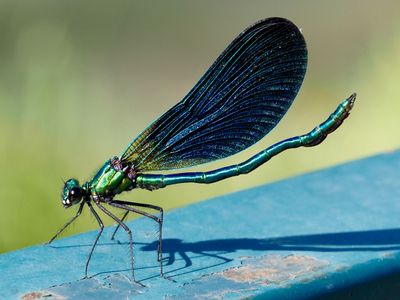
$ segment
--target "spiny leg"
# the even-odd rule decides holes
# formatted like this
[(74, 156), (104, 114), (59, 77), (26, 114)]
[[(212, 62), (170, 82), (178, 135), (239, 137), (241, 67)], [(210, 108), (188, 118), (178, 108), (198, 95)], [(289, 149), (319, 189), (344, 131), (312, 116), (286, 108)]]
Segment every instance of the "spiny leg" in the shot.
[[(139, 210), (134, 210), (134, 212), (150, 218), (154, 220), (158, 223), (159, 223), (159, 235), (158, 256), (158, 261), (162, 261), (162, 248), (161, 250), (162, 236), (163, 215), (164, 212), (162, 207), (157, 206), (149, 204), (135, 202), (131, 202), (119, 200), (114, 200), (111, 202), (124, 205), (141, 207), (148, 208), (156, 210), (160, 212), (160, 219), (155, 216), (144, 212)], [(127, 208), (122, 208), (123, 209), (127, 210), (125, 209)]]
[(86, 263), (85, 270), (85, 277), (83, 278), (87, 278), (88, 270), (89, 263), (95, 248), (102, 233), (104, 229), (104, 225), (101, 219), (97, 213), (92, 206), (90, 202), (86, 202), (90, 209), (92, 213), (95, 217), (99, 225), (100, 229), (96, 237), (95, 241), (93, 245)]
[[(160, 207), (149, 204), (140, 203), (124, 201), (120, 200), (113, 200), (107, 204), (111, 206), (129, 211), (145, 216), (152, 219), (158, 223), (159, 225), (159, 237), (158, 250), (157, 259), (160, 263), (160, 275), (163, 276), (162, 253), (162, 236), (163, 214), (163, 209)], [(152, 209), (157, 210), (160, 212), (160, 218), (158, 218), (158, 217), (143, 211), (134, 208), (131, 206), (136, 206), (148, 208)]]
[[(135, 209), (133, 212), (137, 213), (150, 218), (157, 222), (159, 225), (159, 235), (158, 256), (158, 261), (162, 261), (162, 234), (163, 216), (164, 212), (162, 207), (157, 206), (149, 204), (135, 202), (131, 202), (119, 200), (114, 200), (111, 202), (123, 205), (134, 206), (142, 207), (157, 210), (160, 214), (160, 218), (157, 217), (151, 214), (149, 214), (143, 211)], [(121, 209), (125, 209), (127, 208), (123, 208)]]
[[(111, 240), (114, 240), (115, 236), (117, 232), (120, 227), (120, 226), (119, 222), (111, 237)], [(125, 212), (122, 218), (121, 217), (121, 222), (125, 222), (124, 221), (129, 213), (129, 211), (125, 211)]]
[[(160, 218), (162, 222), (163, 220), (163, 208), (161, 207), (149, 204), (146, 204), (142, 203), (118, 200), (112, 200), (112, 202), (130, 206), (135, 206), (148, 208), (156, 210), (160, 212)], [(157, 221), (156, 218), (158, 217), (152, 216), (155, 218), (150, 217), (150, 215), (141, 213), (142, 211), (139, 212), (135, 211), (136, 212), (139, 214), (146, 216), (153, 219), (153, 220)], [(129, 212), (127, 209), (122, 219), (120, 220), (124, 220)], [(112, 240), (115, 235), (120, 226), (119, 227), (119, 223), (112, 237)]]
[(125, 224), (118, 218), (99, 203), (97, 202), (95, 202), (98, 207), (107, 215), (110, 217), (115, 221), (125, 230), (129, 237), (130, 247), (131, 264), (132, 276), (133, 280), (138, 283), (143, 285), (135, 280), (134, 269), (134, 263), (133, 248), (133, 244), (132, 233), (131, 231), (126, 224)]
[(68, 226), (80, 215), (83, 209), (84, 203), (86, 202), (82, 202), (80, 205), (78, 210), (75, 216), (66, 223), (47, 243), (47, 244), (51, 244)]

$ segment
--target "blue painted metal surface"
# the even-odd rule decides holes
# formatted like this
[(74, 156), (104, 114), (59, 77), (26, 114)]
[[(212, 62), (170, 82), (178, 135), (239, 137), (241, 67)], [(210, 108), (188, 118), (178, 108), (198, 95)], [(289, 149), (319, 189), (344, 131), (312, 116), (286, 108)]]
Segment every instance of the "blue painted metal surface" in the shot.
[(165, 272), (172, 280), (158, 278), (159, 270), (156, 258), (156, 226), (143, 218), (128, 223), (134, 234), (137, 279), (147, 286), (143, 287), (129, 281), (129, 253), (127, 239), (122, 230), (117, 237), (120, 243), (109, 241), (113, 228), (106, 230), (94, 255), (90, 270), (91, 274), (98, 274), (91, 279), (79, 280), (83, 275), (86, 257), (95, 235), (95, 231), (56, 241), (53, 246), (35, 246), (6, 254), (0, 255), (0, 290), (2, 299), (35, 299), (41, 296), (47, 299), (57, 299), (62, 296), (73, 299), (120, 299), (124, 298), (147, 299), (207, 299), (214, 298), (233, 299), (256, 296), (271, 299), (298, 299), (321, 295), (388, 275), (400, 273), (400, 178), (400, 151), (377, 156), (229, 195), (169, 212), (165, 217), (164, 240)]

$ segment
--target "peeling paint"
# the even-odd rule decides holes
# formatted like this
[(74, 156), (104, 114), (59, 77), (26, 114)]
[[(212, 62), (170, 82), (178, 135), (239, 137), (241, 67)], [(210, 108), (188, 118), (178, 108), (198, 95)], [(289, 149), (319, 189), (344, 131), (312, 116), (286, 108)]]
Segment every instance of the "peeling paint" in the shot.
[(291, 255), (287, 256), (275, 255), (269, 255), (262, 258), (254, 259), (250, 259), (243, 261), (241, 266), (233, 268), (230, 268), (218, 274), (226, 279), (238, 282), (243, 282), (256, 283), (264, 285), (271, 284), (282, 284), (295, 278), (304, 275), (314, 272), (330, 264), (326, 261), (319, 260), (311, 256), (301, 255)]
[(100, 300), (103, 299), (107, 300), (114, 299), (129, 299), (134, 298), (142, 293), (144, 289), (143, 287), (133, 282), (128, 278), (120, 274), (116, 274), (107, 277), (101, 280), (100, 279), (92, 278), (75, 281), (48, 288), (45, 290), (32, 292), (28, 293), (21, 297), (21, 300), (33, 300), (40, 299), (53, 300), (76, 299), (96, 299)]
[(194, 280), (183, 286), (184, 293), (167, 297), (167, 299), (224, 299), (244, 299), (251, 298), (258, 294), (262, 287), (275, 285), (284, 286), (288, 286), (295, 281), (298, 283), (304, 283), (319, 277), (324, 276), (323, 270), (330, 265), (328, 261), (318, 259), (314, 257), (305, 255), (289, 255), (285, 256), (272, 254), (259, 257), (246, 257), (241, 261), (241, 265), (237, 267), (232, 267), (220, 272), (210, 274)]
[(389, 253), (384, 253), (380, 256), (384, 259), (392, 259), (394, 258), (396, 253), (392, 252), (387, 252)]
[(30, 292), (23, 295), (20, 299), (23, 300), (28, 300), (45, 299), (49, 299), (51, 296), (51, 299), (58, 300), (64, 300), (65, 298), (61, 296), (53, 294), (49, 292), (45, 291), (33, 291), (35, 292)]

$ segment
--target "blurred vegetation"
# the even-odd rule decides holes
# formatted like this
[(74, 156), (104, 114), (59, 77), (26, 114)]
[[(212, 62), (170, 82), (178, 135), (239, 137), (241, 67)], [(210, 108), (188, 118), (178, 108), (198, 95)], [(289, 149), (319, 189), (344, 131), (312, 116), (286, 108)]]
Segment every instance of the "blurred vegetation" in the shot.
[[(384, 151), (392, 151), (400, 146), (399, 126), (400, 94), (400, 3), (396, 1), (250, 1), (79, 1), (1, 1), (0, 6), (0, 202), (1, 206), (0, 229), (0, 253), (46, 241), (74, 214), (74, 208), (64, 211), (60, 201), (62, 178), (76, 177), (83, 181), (89, 179), (105, 160), (121, 153), (134, 137), (153, 120), (182, 98), (196, 82), (230, 41), (247, 26), (260, 19), (272, 16), (282, 16), (292, 20), (302, 29), (309, 47), (309, 66), (305, 81), (297, 99), (285, 118), (269, 136), (250, 149), (224, 161), (199, 167), (195, 170), (205, 170), (241, 161), (279, 140), (308, 131), (328, 116), (339, 102), (354, 92), (358, 92), (358, 100), (351, 116), (342, 127), (318, 147), (286, 152), (250, 174), (211, 185), (183, 185), (153, 192), (135, 191), (121, 195), (122, 199), (150, 202), (168, 209), (325, 167)], [(85, 212), (66, 234), (97, 228), (95, 220)]]

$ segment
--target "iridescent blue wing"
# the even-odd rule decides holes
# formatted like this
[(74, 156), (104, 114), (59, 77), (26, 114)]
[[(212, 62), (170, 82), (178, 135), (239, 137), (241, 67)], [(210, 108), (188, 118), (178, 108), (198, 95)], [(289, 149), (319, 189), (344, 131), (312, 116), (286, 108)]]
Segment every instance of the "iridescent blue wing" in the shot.
[(133, 141), (121, 156), (123, 162), (133, 164), (138, 171), (175, 169), (187, 167), (224, 158), (244, 150), (261, 139), (276, 126), (291, 105), (302, 83), (307, 68), (307, 51), (305, 41), (299, 29), (290, 21), (282, 18), (269, 18), (256, 23), (241, 33), (227, 48), (185, 98), (154, 122)]

